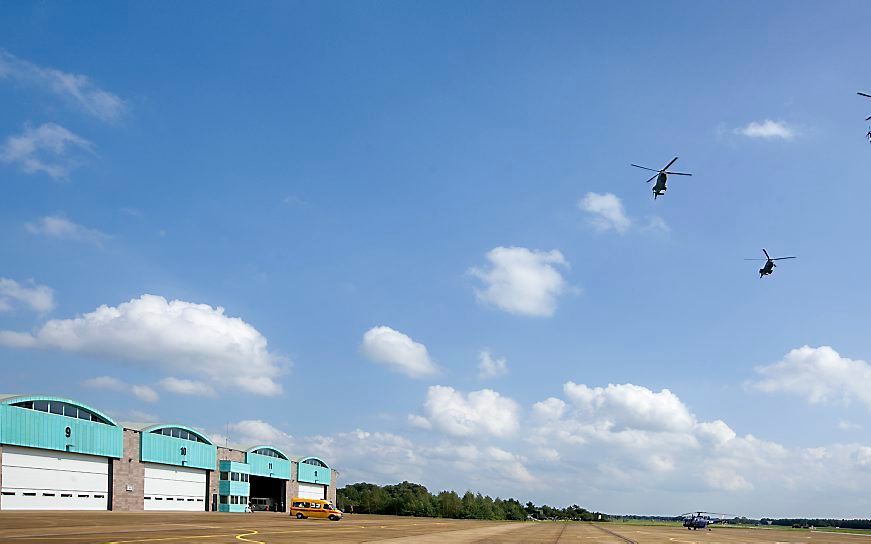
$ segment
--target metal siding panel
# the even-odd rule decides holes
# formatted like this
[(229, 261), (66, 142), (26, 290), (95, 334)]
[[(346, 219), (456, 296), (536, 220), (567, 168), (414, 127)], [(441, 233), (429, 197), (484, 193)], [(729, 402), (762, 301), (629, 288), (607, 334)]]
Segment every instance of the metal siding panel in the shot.
[[(250, 474), (260, 476), (290, 480), (290, 461), (278, 458), (250, 452), (246, 454), (247, 463), (250, 465)], [(268, 468), (271, 463), (273, 468)]]
[[(141, 434), (141, 461), (146, 462), (151, 462), (163, 464), (196, 468), (208, 470), (215, 466), (217, 452), (215, 446), (198, 442), (146, 432)], [(186, 448), (187, 455), (182, 457), (181, 452), (182, 447)]]
[(312, 465), (301, 462), (298, 465), (298, 474), (297, 481), (302, 482), (314, 483), (328, 485), (331, 483), (331, 470), (328, 468)]
[[(120, 427), (7, 405), (0, 405), (0, 444), (13, 445), (118, 458), (122, 456), (123, 444), (122, 431)], [(70, 437), (66, 438), (66, 427), (70, 428)]]

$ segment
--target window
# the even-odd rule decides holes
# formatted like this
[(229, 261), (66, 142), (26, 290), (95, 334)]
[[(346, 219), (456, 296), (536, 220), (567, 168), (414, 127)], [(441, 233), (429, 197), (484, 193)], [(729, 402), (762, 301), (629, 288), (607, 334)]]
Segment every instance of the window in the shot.
[(232, 472), (231, 475), (231, 480), (234, 481), (240, 481), (240, 474), (235, 472)]
[(249, 480), (249, 476), (250, 475), (242, 473), (244, 474), (241, 474), (241, 481), (244, 482), (248, 482)]
[(316, 509), (320, 509), (322, 505), (319, 503), (310, 503), (310, 508)]
[(160, 501), (164, 500), (160, 497), (155, 497), (155, 500)]
[(219, 479), (224, 481), (229, 480), (229, 472), (225, 471), (222, 471), (221, 470)]
[(17, 407), (50, 413), (67, 417), (106, 424), (110, 424), (105, 419), (83, 408), (61, 401), (57, 401), (35, 400), (36, 401), (27, 401), (11, 404)]
[(231, 496), (231, 504), (235, 505), (238, 504), (239, 504), (239, 497), (234, 495), (235, 496)]
[(303, 504), (302, 502), (293, 502), (292, 505), (295, 508), (301, 508)]
[(206, 440), (195, 434), (184, 429), (176, 427), (166, 427), (164, 428), (158, 429), (151, 431), (152, 433), (196, 442), (203, 443), (208, 443)]
[(24, 492), (23, 494), (24, 496), (28, 496), (32, 497), (36, 496), (36, 493), (34, 492)]
[(167, 497), (166, 500), (168, 501), (172, 501), (175, 499), (171, 497)]
[(62, 497), (67, 498), (71, 498), (72, 496), (72, 494), (66, 494), (62, 493), (61, 496)]
[(3, 491), (1, 494), (5, 496), (14, 496), (15, 494), (15, 492), (13, 492)]
[(56, 495), (53, 493), (49, 493), (43, 492), (42, 495), (48, 497), (53, 497)]
[[(78, 498), (87, 498), (90, 496), (86, 494), (80, 494), (79, 493)], [(146, 498), (148, 498), (147, 496)]]
[(151, 500), (151, 497), (149, 496), (145, 496), (144, 499), (147, 500)]
[(311, 465), (318, 466), (325, 468), (330, 468), (321, 461), (317, 459), (311, 458), (303, 461), (303, 463)]
[(101, 495), (94, 495), (94, 498), (105, 498), (105, 495), (99, 494)]
[(219, 500), (220, 504), (228, 504), (228, 501), (229, 497), (225, 495), (221, 495)]

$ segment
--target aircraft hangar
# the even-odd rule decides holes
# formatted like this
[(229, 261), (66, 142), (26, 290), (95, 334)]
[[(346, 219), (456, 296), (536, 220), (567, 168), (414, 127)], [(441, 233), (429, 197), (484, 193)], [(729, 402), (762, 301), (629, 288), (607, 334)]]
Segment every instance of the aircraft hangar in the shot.
[(0, 395), (0, 510), (224, 511), (241, 513), (250, 502), (258, 509), (285, 511), (292, 497), (323, 498), (336, 501), (335, 471), (318, 457), (289, 457), (278, 448), (268, 445), (239, 448), (218, 446), (202, 433), (190, 427), (175, 423), (144, 425), (122, 424), (96, 409), (73, 400), (46, 396)]

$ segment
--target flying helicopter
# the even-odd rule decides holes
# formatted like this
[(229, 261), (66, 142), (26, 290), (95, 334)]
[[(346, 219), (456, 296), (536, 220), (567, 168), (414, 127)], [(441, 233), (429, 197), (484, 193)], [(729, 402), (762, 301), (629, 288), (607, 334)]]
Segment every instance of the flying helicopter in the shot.
[[(861, 92), (857, 92), (857, 94), (864, 97), (871, 98), (871, 94), (869, 94)], [(867, 121), (871, 120), (871, 116), (870, 116), (865, 119)]]
[(764, 260), (766, 261), (765, 265), (759, 270), (760, 276), (760, 280), (763, 276), (773, 274), (773, 269), (777, 266), (773, 261), (788, 259), (792, 259), (797, 258), (794, 256), (773, 258), (772, 259), (764, 248), (762, 250), (766, 258), (764, 259), (743, 259), (746, 260), (759, 261)]
[(658, 172), (646, 181), (648, 183), (656, 177), (656, 182), (652, 190), (654, 194), (654, 199), (662, 195), (667, 190), (666, 183), (668, 174), (675, 175), (689, 176), (693, 175), (689, 173), (673, 172), (666, 171), (679, 159), (676, 157), (664, 167), (658, 170), (634, 164), (630, 164), (632, 166), (650, 171)]
[(708, 525), (719, 523), (725, 523), (728, 514), (720, 514), (704, 512), (693, 512), (691, 513), (682, 514), (680, 517), (684, 518), (683, 526), (689, 530), (706, 529), (711, 530)]

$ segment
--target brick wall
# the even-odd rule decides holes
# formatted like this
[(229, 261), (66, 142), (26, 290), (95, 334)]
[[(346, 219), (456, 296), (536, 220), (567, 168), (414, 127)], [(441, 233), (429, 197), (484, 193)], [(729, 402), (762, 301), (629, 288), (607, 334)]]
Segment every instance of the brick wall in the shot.
[(118, 459), (112, 459), (112, 500), (111, 509), (115, 511), (134, 512), (144, 510), (144, 467), (140, 461), (140, 432), (126, 428), (123, 432), (123, 444), (122, 457)]
[[(2, 488), (2, 445), (0, 445), (0, 488)], [(2, 497), (0, 497), (0, 510), (2, 510)]]
[(335, 469), (331, 469), (331, 483), (327, 491), (327, 498), (335, 505), (337, 502), (337, 479), (338, 473)]
[(291, 478), (286, 485), (286, 503), (289, 509), (293, 498), (298, 496), (299, 485), (297, 480), (298, 472), (298, 467), (297, 462), (291, 460)]

